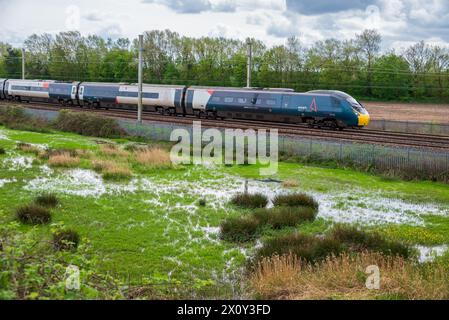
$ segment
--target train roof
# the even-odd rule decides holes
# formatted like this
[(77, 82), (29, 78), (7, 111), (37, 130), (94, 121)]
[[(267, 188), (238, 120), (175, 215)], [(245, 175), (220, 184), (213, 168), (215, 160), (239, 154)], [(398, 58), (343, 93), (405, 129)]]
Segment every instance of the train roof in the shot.
[(190, 86), (189, 89), (201, 89), (208, 90), (208, 89), (212, 90), (216, 90), (239, 91), (261, 91), (268, 92), (266, 91), (273, 92), (288, 92), (292, 93), (296, 92), (292, 89), (286, 88), (273, 88), (253, 87), (248, 88), (246, 87), (234, 87), (206, 86)]

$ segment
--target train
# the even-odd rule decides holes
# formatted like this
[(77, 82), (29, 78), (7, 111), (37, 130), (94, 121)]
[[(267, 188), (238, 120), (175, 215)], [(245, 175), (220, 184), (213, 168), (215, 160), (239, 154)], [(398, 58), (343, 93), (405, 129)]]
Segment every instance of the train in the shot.
[[(174, 85), (144, 84), (142, 90), (143, 112), (156, 112), (163, 115), (172, 116), (195, 116), (199, 118), (216, 119), (238, 119), (299, 124), (306, 124), (312, 127), (337, 129), (342, 130), (346, 128), (363, 128), (369, 125), (370, 119), (369, 113), (360, 102), (344, 92), (333, 90), (318, 90), (301, 93), (288, 89), (264, 88), (235, 88)], [(21, 102), (38, 102), (58, 104), (62, 106), (74, 106), (82, 108), (91, 108), (137, 110), (138, 100), (138, 85), (125, 83), (71, 82), (64, 82), (52, 80), (32, 80), (0, 79), (0, 100), (5, 100)]]

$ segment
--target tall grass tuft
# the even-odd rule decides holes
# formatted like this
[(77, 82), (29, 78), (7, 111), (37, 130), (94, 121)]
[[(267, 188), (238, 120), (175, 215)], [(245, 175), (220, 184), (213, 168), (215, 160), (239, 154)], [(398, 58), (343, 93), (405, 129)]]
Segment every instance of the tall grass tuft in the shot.
[(0, 155), (2, 155), (6, 154), (6, 152), (4, 148), (0, 147)]
[(156, 148), (147, 149), (136, 152), (135, 156), (138, 163), (146, 167), (153, 168), (171, 168), (172, 164), (169, 152), (161, 148), (155, 147)]
[(245, 217), (241, 218), (230, 218), (221, 223), (220, 230), (220, 236), (222, 240), (233, 242), (241, 243), (250, 241), (255, 239), (258, 233), (259, 227), (260, 226), (259, 221), (252, 217)]
[(125, 158), (129, 156), (130, 154), (128, 151), (124, 150), (119, 147), (115, 145), (109, 144), (107, 144), (100, 147), (100, 154), (111, 157), (123, 157)]
[(19, 142), (21, 143), (17, 143), (17, 149), (23, 152), (33, 154), (37, 156), (38, 155), (42, 152), (42, 149), (27, 143), (25, 143)]
[(44, 193), (39, 195), (34, 199), (34, 203), (42, 207), (50, 208), (54, 208), (55, 207), (59, 204), (59, 200), (56, 195), (49, 193)]
[(275, 229), (281, 229), (285, 227), (292, 227), (296, 226), (301, 223), (314, 221), (316, 219), (317, 213), (315, 209), (308, 207), (278, 207), (280, 208), (266, 209), (259, 209), (254, 212), (254, 217), (263, 225), (268, 225)]
[(16, 216), (18, 220), (24, 224), (35, 225), (48, 224), (51, 220), (51, 214), (48, 209), (38, 205), (34, 204), (24, 206), (20, 207), (16, 210)]
[(128, 179), (132, 177), (132, 173), (130, 169), (124, 164), (120, 164), (112, 161), (96, 160), (92, 162), (92, 166), (95, 171), (101, 173), (104, 179), (109, 180), (124, 180)]
[(268, 199), (265, 195), (258, 193), (254, 194), (244, 193), (240, 193), (236, 195), (231, 199), (231, 203), (236, 206), (243, 208), (251, 209), (264, 208), (268, 205)]
[(68, 152), (66, 153), (57, 154), (49, 156), (48, 164), (53, 167), (62, 167), (69, 168), (78, 166), (80, 164), (80, 160), (77, 156), (73, 156)]
[(294, 193), (296, 194), (279, 195), (274, 198), (273, 203), (276, 206), (287, 206), (291, 207), (300, 206), (310, 207), (316, 209), (318, 209), (319, 205), (318, 203), (313, 197), (303, 193)]

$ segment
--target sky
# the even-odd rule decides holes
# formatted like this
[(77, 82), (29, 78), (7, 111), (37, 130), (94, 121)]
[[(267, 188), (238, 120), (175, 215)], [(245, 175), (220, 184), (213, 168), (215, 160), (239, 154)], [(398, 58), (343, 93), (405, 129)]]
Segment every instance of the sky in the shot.
[(25, 38), (34, 33), (49, 33), (54, 34), (62, 31), (79, 30), (83, 35), (94, 34), (115, 39), (121, 37), (135, 38), (144, 31), (158, 29), (169, 29), (183, 35), (196, 37), (207, 36), (218, 36), (243, 39), (253, 37), (261, 40), (270, 46), (285, 43), (288, 37), (297, 36), (307, 48), (317, 41), (329, 38), (349, 39), (366, 29), (377, 29), (383, 36), (382, 50), (400, 50), (421, 40), (436, 45), (449, 46), (449, 1), (445, 0), (298, 0), (130, 0), (44, 0), (37, 1), (27, 0), (0, 0), (0, 41), (20, 46)]

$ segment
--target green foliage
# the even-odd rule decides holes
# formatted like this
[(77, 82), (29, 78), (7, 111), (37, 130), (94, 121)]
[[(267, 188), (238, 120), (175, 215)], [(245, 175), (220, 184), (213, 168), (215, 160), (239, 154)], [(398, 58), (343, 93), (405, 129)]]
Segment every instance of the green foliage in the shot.
[[(0, 299), (36, 300), (40, 299), (44, 300), (83, 299), (124, 299), (123, 295), (120, 291), (120, 283), (115, 279), (96, 270), (97, 261), (91, 258), (97, 256), (92, 254), (88, 245), (80, 245), (77, 251), (55, 251), (50, 242), (36, 229), (31, 229), (24, 233), (18, 223), (10, 223), (8, 224), (0, 224), (0, 237), (1, 241), (0, 260)], [(76, 266), (79, 270), (80, 290), (71, 289), (66, 286), (66, 281), (69, 275), (67, 271), (69, 266)]]
[[(408, 48), (401, 54), (390, 52), (382, 55), (380, 48), (382, 37), (376, 30), (365, 30), (352, 39), (346, 40), (329, 39), (317, 42), (305, 49), (296, 37), (289, 38), (286, 44), (269, 47), (253, 38), (253, 87), (287, 87), (302, 92), (314, 89), (332, 89), (341, 90), (359, 98), (406, 100), (412, 97), (416, 99), (449, 99), (447, 70), (448, 49), (437, 46), (432, 46), (420, 42)], [(240, 40), (217, 37), (194, 38), (183, 36), (169, 30), (153, 30), (144, 33), (144, 82), (153, 83), (241, 87), (246, 85), (246, 43)], [(78, 31), (62, 32), (54, 36), (48, 34), (32, 35), (25, 40), (27, 78), (113, 82), (135, 82), (137, 71), (137, 43), (128, 39), (106, 40), (96, 35), (82, 36)], [(0, 76), (6, 78), (18, 78), (21, 73), (21, 50), (0, 42)]]
[(48, 224), (51, 220), (51, 214), (49, 210), (41, 206), (35, 204), (31, 204), (20, 207), (16, 210), (16, 216), (19, 221), (25, 224), (32, 225)]
[(266, 207), (268, 204), (268, 199), (265, 195), (257, 193), (256, 194), (242, 193), (238, 193), (240, 194), (236, 194), (231, 200), (231, 203), (239, 207), (251, 209), (262, 208)]
[(60, 230), (53, 233), (53, 245), (56, 250), (63, 251), (68, 251), (76, 249), (78, 246), (80, 241), (80, 237), (78, 233), (76, 231), (72, 230)]
[(260, 224), (270, 226), (275, 229), (281, 229), (287, 227), (294, 227), (301, 223), (308, 222), (313, 222), (316, 218), (317, 212), (315, 209), (308, 207), (279, 207), (281, 208), (265, 209), (259, 209), (254, 212), (254, 217), (258, 220)]
[(372, 232), (366, 232), (359, 229), (357, 227), (344, 225), (336, 225), (331, 232), (330, 237), (341, 243), (350, 251), (357, 251), (359, 252), (367, 250), (381, 253), (385, 255), (400, 256), (404, 258), (408, 258), (413, 256), (413, 252), (410, 247), (398, 241), (390, 241), (385, 239), (385, 237), (378, 233)]
[(309, 207), (314, 209), (317, 210), (319, 206), (318, 202), (311, 196), (308, 195), (303, 193), (294, 193), (296, 194), (277, 195), (273, 201), (274, 205), (277, 206), (287, 206), (291, 207), (300, 206)]
[(221, 223), (220, 229), (221, 231), (220, 236), (222, 240), (233, 242), (241, 243), (250, 241), (255, 239), (258, 233), (259, 228), (260, 224), (258, 220), (253, 217), (245, 217), (241, 218), (230, 218)]
[(87, 136), (91, 136), (107, 138), (117, 138), (123, 136), (124, 132), (119, 126), (116, 120), (89, 113), (81, 113), (65, 110), (61, 110), (54, 124), (55, 128), (62, 131), (72, 132)]
[(268, 240), (264, 243), (263, 247), (259, 249), (256, 255), (255, 261), (260, 261), (261, 259), (270, 257), (274, 255), (280, 255), (280, 256), (292, 254), (298, 258), (313, 263), (321, 261), (330, 256), (340, 254), (343, 250), (341, 245), (337, 240), (326, 238), (320, 238), (311, 235), (297, 234), (288, 235), (274, 238)]
[(2, 155), (6, 154), (6, 150), (4, 148), (0, 147), (0, 155)]

